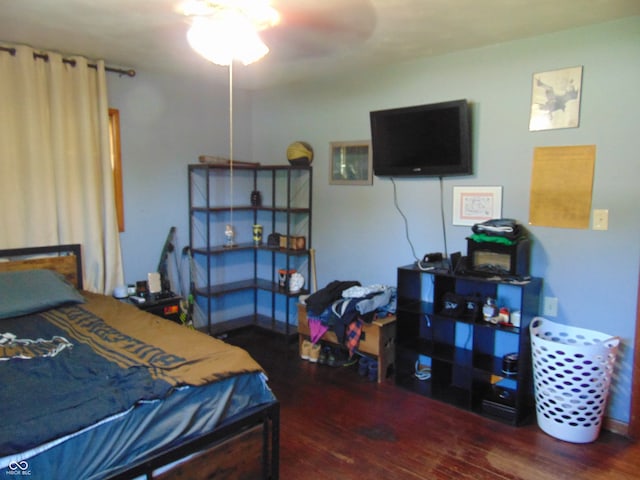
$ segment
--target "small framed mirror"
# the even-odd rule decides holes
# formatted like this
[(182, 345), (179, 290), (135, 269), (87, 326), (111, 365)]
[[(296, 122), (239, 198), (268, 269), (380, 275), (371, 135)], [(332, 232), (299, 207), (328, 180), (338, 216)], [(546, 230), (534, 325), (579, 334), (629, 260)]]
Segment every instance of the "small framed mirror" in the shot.
[(343, 141), (330, 143), (330, 162), (329, 183), (335, 185), (371, 185), (373, 176), (372, 171), (372, 162), (370, 141), (365, 140), (363, 141)]

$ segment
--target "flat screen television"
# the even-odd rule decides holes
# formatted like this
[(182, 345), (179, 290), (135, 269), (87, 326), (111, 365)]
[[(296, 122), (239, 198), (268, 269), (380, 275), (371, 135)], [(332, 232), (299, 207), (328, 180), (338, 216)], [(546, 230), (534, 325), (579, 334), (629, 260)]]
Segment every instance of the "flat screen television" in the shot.
[(439, 177), (459, 175), (469, 175), (473, 173), (472, 163), (471, 140), (470, 109), (466, 99), (438, 103), (374, 111), (370, 111), (370, 120), (372, 140), (372, 155), (373, 173), (377, 176), (434, 176)]

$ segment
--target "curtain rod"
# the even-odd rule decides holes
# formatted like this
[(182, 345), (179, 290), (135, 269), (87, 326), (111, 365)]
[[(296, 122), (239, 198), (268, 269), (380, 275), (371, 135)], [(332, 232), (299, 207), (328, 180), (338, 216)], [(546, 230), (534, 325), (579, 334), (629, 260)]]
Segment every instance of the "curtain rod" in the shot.
[[(126, 69), (115, 67), (105, 66), (105, 71), (113, 73), (117, 73), (121, 76), (125, 75), (130, 77), (134, 77), (136, 75), (136, 71), (133, 69)], [(33, 52), (34, 59), (38, 58), (43, 60), (48, 61), (49, 57), (48, 54)], [(4, 51), (9, 53), (14, 57), (16, 53), (16, 48), (6, 47), (0, 46), (0, 51)], [(63, 58), (62, 62), (75, 67), (76, 61), (72, 59)], [(93, 68), (97, 68), (97, 65), (94, 63), (89, 63), (87, 67)]]

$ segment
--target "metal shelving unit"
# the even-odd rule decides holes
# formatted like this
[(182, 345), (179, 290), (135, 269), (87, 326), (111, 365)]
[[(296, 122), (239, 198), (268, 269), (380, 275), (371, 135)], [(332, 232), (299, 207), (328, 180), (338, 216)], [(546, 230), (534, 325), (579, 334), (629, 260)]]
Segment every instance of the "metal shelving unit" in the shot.
[[(196, 326), (212, 335), (219, 335), (229, 331), (249, 326), (256, 326), (289, 336), (297, 335), (296, 307), (297, 297), (309, 293), (306, 287), (311, 273), (309, 252), (312, 245), (312, 166), (234, 166), (233, 171), (227, 166), (204, 164), (190, 164), (188, 168), (189, 196), (189, 242), (195, 265)], [(279, 284), (279, 269), (295, 270), (303, 274), (306, 280), (305, 288), (294, 293)], [(268, 245), (267, 240), (272, 232), (287, 236), (305, 237), (305, 249), (282, 248)], [(226, 223), (234, 224), (237, 243), (232, 247), (225, 246), (223, 232)], [(264, 225), (263, 243), (257, 246), (252, 239), (252, 224)], [(262, 204), (251, 205), (251, 191), (261, 191)]]

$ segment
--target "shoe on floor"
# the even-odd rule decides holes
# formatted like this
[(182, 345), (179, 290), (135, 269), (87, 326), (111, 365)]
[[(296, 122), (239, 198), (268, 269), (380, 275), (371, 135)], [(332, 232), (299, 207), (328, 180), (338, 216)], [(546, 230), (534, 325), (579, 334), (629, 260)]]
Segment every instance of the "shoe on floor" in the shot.
[(349, 357), (345, 349), (328, 347), (327, 360), (326, 365), (333, 367), (342, 367), (352, 365), (358, 362), (356, 357)]
[(371, 361), (368, 357), (362, 357), (360, 358), (358, 372), (360, 376), (367, 376), (368, 374), (369, 369), (369, 365)]
[(304, 360), (310, 360), (310, 355), (312, 343), (308, 340), (303, 340), (303, 341), (300, 347), (300, 358)]
[(313, 363), (318, 363), (320, 355), (321, 348), (319, 344), (311, 344), (310, 349), (309, 357), (309, 361)]
[(378, 366), (377, 362), (370, 362), (369, 367), (368, 376), (368, 380), (372, 382), (374, 382), (378, 380)]
[(319, 358), (318, 363), (322, 365), (327, 365), (328, 361), (328, 356), (330, 352), (330, 347), (326, 346), (321, 348), (321, 350), (319, 354)]

